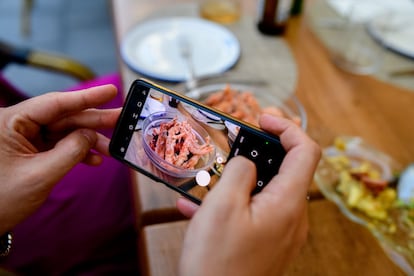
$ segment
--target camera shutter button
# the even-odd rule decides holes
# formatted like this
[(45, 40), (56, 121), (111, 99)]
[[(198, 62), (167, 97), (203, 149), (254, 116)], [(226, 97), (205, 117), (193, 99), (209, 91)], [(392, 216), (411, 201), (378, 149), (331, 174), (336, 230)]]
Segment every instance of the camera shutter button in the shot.
[(257, 150), (253, 150), (250, 152), (250, 156), (254, 158), (256, 158), (259, 154)]

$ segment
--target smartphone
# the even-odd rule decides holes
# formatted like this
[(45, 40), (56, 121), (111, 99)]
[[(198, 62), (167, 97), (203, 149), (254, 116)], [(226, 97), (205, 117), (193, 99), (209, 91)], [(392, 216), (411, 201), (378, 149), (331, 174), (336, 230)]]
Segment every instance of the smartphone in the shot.
[(257, 171), (256, 187), (251, 194), (259, 192), (278, 172), (279, 168), (286, 153), (278, 137), (265, 132), (257, 127), (241, 121), (182, 94), (171, 90), (144, 79), (138, 79), (133, 82), (128, 93), (127, 97), (110, 142), (110, 154), (117, 159), (156, 181), (165, 185), (196, 203), (200, 204), (209, 191), (214, 188), (229, 160), (234, 156), (241, 155), (246, 157), (255, 163)]

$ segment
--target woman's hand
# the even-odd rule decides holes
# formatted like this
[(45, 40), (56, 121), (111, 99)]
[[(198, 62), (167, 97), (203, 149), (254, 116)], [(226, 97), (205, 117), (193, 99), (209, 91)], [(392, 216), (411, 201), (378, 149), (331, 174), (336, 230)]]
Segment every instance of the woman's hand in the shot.
[(120, 113), (120, 109), (100, 110), (94, 108), (115, 98), (117, 92), (115, 86), (107, 85), (79, 91), (61, 93), (57, 92), (46, 94), (32, 98), (13, 106), (0, 109), (0, 234), (10, 229), (38, 208), (44, 201), (55, 184), (78, 163), (82, 162), (92, 165), (99, 165), (102, 160), (101, 154), (108, 155), (108, 149), (109, 139), (96, 132), (96, 129), (113, 128)]
[(308, 227), (307, 212), (307, 192), (321, 154), (319, 146), (313, 141), (298, 127), (288, 120), (267, 115), (263, 115), (260, 120), (261, 128), (280, 137), (281, 143), (287, 152), (278, 174), (267, 184), (261, 192), (251, 197), (251, 193), (255, 186), (256, 178), (256, 169), (252, 162), (243, 157), (235, 157), (228, 163), (218, 184), (208, 194), (200, 207), (184, 199), (180, 199), (176, 204), (182, 213), (192, 218), (185, 237), (180, 264), (180, 275), (279, 275), (284, 271), (292, 258), (297, 255), (307, 236)]

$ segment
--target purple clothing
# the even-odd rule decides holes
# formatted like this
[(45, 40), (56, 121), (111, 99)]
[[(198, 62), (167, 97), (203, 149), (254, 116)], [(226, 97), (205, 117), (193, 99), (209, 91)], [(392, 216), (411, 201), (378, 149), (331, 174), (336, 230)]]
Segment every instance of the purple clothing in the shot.
[[(79, 164), (61, 181), (55, 186), (47, 200), (35, 213), (13, 229), (14, 238), (11, 252), (8, 257), (0, 260), (0, 266), (20, 274), (41, 275), (87, 275), (118, 274), (125, 275), (138, 274), (136, 246), (137, 241), (132, 204), (129, 169), (114, 159), (105, 156), (104, 163), (100, 167), (95, 167)], [(104, 107), (118, 107), (122, 105), (123, 98), (118, 75), (111, 75), (71, 89), (75, 90), (97, 85), (109, 83), (117, 85), (119, 90), (118, 97)], [(109, 136), (110, 132), (102, 132)]]

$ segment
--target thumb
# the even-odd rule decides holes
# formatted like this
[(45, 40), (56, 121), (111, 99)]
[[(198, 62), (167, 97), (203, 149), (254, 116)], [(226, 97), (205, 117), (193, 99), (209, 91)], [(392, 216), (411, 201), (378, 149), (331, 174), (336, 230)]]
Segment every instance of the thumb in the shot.
[(209, 193), (206, 198), (209, 197), (219, 201), (229, 201), (230, 196), (234, 203), (238, 202), (243, 204), (249, 202), (250, 202), (251, 194), (255, 186), (256, 174), (256, 168), (253, 162), (244, 157), (240, 156), (236, 156), (227, 163), (222, 175), (219, 181), (215, 187)]
[(179, 197), (176, 202), (176, 206), (177, 208), (185, 217), (190, 218), (196, 213), (199, 208), (199, 205), (196, 204), (185, 198), (181, 197)]
[(53, 149), (39, 154), (35, 161), (42, 165), (42, 169), (48, 176), (48, 182), (57, 182), (64, 176), (77, 164), (84, 160), (87, 156), (91, 148), (93, 148), (97, 141), (97, 134), (95, 131), (87, 129), (78, 129), (69, 134), (58, 142)]

